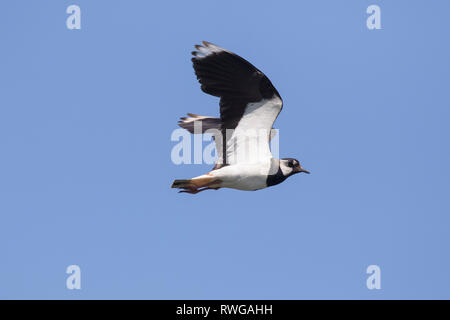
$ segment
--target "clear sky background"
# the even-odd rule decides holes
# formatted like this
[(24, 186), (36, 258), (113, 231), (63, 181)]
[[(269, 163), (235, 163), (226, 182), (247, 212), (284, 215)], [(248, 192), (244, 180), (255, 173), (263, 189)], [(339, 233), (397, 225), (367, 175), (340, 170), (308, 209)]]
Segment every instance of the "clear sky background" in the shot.
[[(290, 1), (84, 1), (6, 1), (0, 4), (0, 298), (117, 299), (331, 299), (450, 298), (450, 203), (449, 199), (450, 177), (450, 89), (449, 1), (324, 0)], [(176, 143), (169, 140), (178, 118), (188, 112), (209, 115), (218, 115), (218, 99), (201, 92), (191, 66), (190, 53), (201, 40), (213, 42), (243, 56), (268, 75), (284, 99), (284, 109), (274, 126), (280, 129), (280, 156), (297, 158), (312, 175), (297, 175), (275, 187), (253, 192), (231, 190), (209, 191), (193, 196), (170, 189), (172, 179), (193, 177), (208, 171), (211, 165), (173, 165), (169, 154)], [(82, 290), (66, 290), (66, 267), (79, 264), (82, 274)], [(66, 29), (66, 8), (73, 3), (81, 7), (81, 30)], [(366, 268), (373, 263), (381, 267), (381, 290), (366, 289)], [(366, 8), (372, 4), (380, 5), (382, 30), (368, 30)]]

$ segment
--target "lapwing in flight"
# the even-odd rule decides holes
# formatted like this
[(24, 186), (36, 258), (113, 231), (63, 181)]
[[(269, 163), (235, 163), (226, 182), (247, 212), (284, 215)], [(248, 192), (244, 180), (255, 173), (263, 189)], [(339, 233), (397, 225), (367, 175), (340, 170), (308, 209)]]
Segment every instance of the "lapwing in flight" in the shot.
[(194, 134), (212, 133), (216, 146), (217, 160), (212, 171), (191, 179), (173, 181), (172, 187), (191, 194), (210, 189), (231, 188), (241, 190), (258, 190), (281, 183), (290, 176), (301, 172), (310, 173), (301, 166), (298, 160), (292, 158), (274, 159), (270, 149), (270, 144), (273, 123), (282, 109), (283, 103), (278, 92), (267, 77), (250, 63), (239, 56), (225, 49), (204, 40), (203, 45), (196, 45), (192, 60), (195, 73), (200, 84), (203, 92), (220, 98), (220, 118), (201, 116), (188, 113), (188, 117), (181, 118), (179, 125)]

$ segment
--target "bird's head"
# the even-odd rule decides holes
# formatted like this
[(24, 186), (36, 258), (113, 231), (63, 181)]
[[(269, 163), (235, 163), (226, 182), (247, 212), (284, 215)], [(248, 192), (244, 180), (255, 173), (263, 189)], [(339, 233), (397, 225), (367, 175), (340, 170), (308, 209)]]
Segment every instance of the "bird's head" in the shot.
[(280, 159), (280, 168), (284, 176), (289, 176), (298, 173), (303, 172), (309, 174), (310, 172), (301, 166), (299, 161), (295, 159), (291, 158), (282, 158), (284, 159)]

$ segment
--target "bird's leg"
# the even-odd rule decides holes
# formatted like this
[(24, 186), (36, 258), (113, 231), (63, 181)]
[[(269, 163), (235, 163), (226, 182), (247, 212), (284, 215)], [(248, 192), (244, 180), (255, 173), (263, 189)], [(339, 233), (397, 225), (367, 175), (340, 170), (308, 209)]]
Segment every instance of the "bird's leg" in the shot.
[(199, 192), (197, 187), (193, 186), (188, 186), (190, 187), (183, 187), (183, 190), (179, 190), (178, 193), (186, 193), (195, 194)]
[(219, 187), (217, 188), (203, 187), (205, 188), (198, 188), (200, 189), (192, 188), (188, 188), (184, 190), (180, 190), (179, 193), (183, 193), (196, 194), (202, 191), (207, 190), (216, 190), (220, 189)]
[(179, 193), (183, 193), (196, 194), (208, 188), (198, 188), (200, 189), (193, 187), (190, 188), (186, 188), (185, 190), (180, 190)]
[(216, 185), (221, 182), (219, 179), (213, 179), (215, 180), (206, 181), (206, 183), (200, 183), (188, 185), (189, 186), (181, 187), (185, 190), (180, 190), (179, 193), (183, 193), (196, 194), (202, 191), (210, 189), (218, 190), (221, 187), (208, 187), (211, 185)]

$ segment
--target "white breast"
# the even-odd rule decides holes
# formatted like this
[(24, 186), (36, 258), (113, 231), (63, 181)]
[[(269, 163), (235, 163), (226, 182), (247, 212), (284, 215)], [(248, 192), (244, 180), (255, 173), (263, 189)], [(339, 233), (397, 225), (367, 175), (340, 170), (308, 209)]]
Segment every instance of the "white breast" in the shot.
[(212, 171), (210, 174), (218, 178), (222, 181), (220, 185), (222, 187), (243, 190), (255, 190), (262, 189), (267, 187), (266, 181), (270, 168), (270, 161), (264, 161), (266, 162), (252, 163), (246, 163), (226, 166), (220, 169)]

